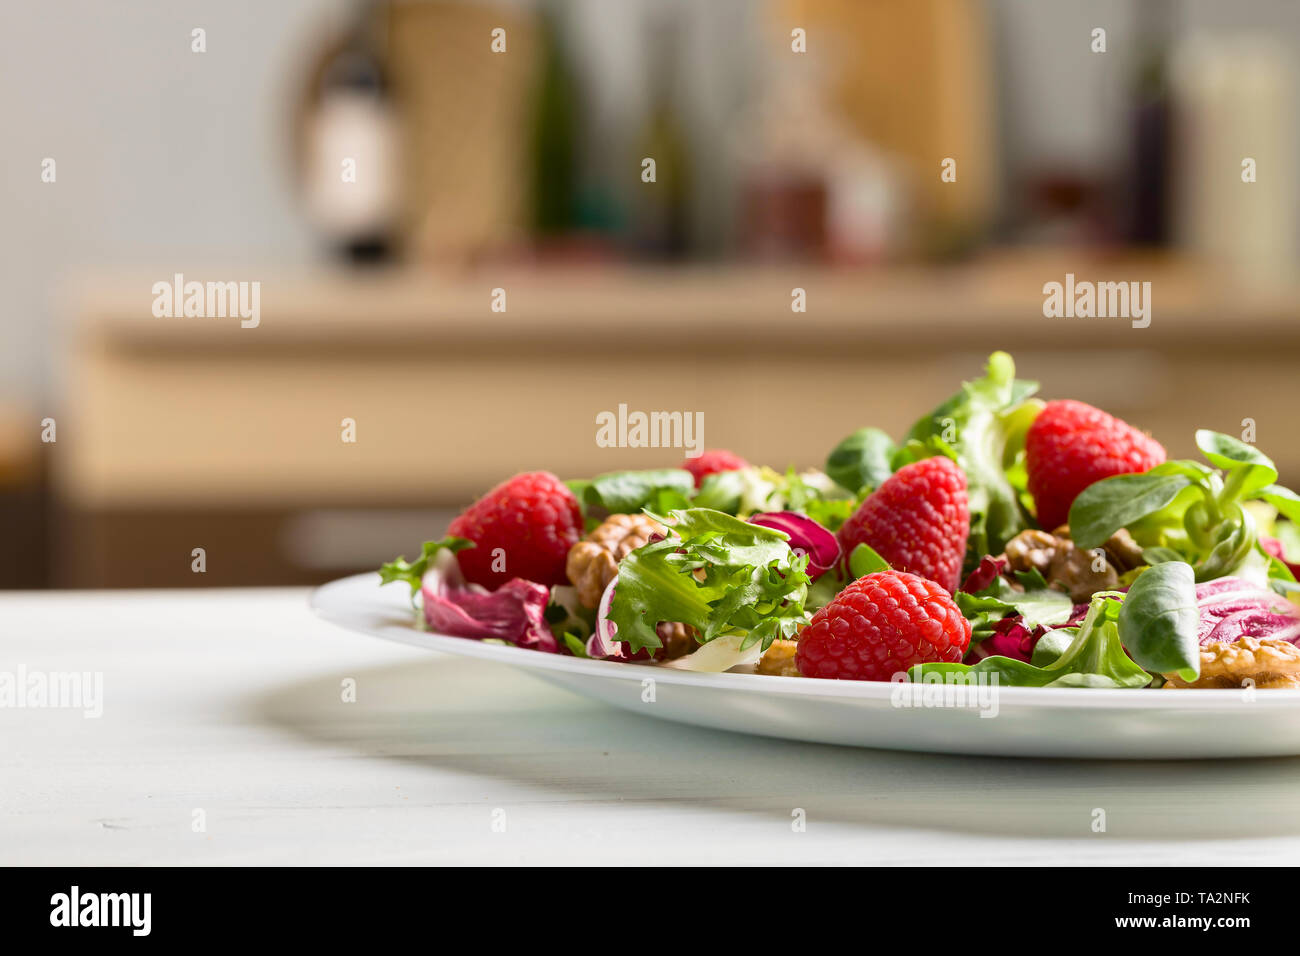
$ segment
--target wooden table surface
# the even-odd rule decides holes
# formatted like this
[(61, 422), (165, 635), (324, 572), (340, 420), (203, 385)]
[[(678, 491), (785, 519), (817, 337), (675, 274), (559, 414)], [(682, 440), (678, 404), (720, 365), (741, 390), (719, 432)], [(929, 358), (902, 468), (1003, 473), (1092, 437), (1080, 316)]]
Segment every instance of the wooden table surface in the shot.
[[(311, 617), (303, 589), (23, 593), (0, 594), (0, 672), (102, 671), (103, 716), (86, 718), (79, 710), (0, 707), (0, 864), (810, 863), (1297, 864), (1300, 854), (1300, 759), (1203, 763), (1113, 763), (988, 759), (858, 750), (754, 738), (681, 726), (614, 711), (494, 665), (444, 657), (340, 631)], [(1106, 809), (1107, 832), (1092, 833), (1093, 808)], [(356, 680), (356, 703), (342, 701), (343, 681)], [(796, 807), (806, 811), (806, 831), (791, 827)]]

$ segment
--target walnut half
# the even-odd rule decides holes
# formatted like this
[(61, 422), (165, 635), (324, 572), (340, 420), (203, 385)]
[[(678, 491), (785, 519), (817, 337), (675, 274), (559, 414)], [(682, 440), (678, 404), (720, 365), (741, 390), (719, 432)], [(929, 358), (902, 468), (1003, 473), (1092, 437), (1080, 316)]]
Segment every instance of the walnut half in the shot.
[(1023, 531), (1007, 542), (1004, 555), (1007, 560), (1009, 569), (1013, 571), (1022, 572), (1036, 569), (1046, 577), (1059, 545), (1056, 537), (1047, 532), (1032, 529)]
[[(596, 608), (606, 588), (618, 573), (618, 564), (626, 555), (648, 543), (653, 536), (666, 534), (666, 528), (644, 514), (613, 514), (571, 548), (566, 559), (566, 575), (574, 586), (581, 604), (589, 608)], [(680, 622), (661, 622), (655, 628), (663, 646), (652, 655), (655, 660), (673, 659), (692, 652), (698, 647), (695, 629)]]
[(1170, 689), (1201, 688), (1234, 688), (1243, 686), (1243, 681), (1252, 680), (1255, 687), (1263, 689), (1300, 689), (1300, 648), (1287, 641), (1244, 637), (1235, 642), (1223, 642), (1206, 645), (1201, 648), (1201, 669), (1199, 679), (1189, 683), (1174, 675), (1166, 675), (1167, 682), (1164, 687)]
[(613, 514), (571, 548), (566, 559), (566, 575), (577, 591), (579, 600), (585, 607), (595, 608), (608, 584), (616, 576), (618, 563), (630, 552), (647, 544), (652, 536), (665, 534), (664, 526), (643, 514)]

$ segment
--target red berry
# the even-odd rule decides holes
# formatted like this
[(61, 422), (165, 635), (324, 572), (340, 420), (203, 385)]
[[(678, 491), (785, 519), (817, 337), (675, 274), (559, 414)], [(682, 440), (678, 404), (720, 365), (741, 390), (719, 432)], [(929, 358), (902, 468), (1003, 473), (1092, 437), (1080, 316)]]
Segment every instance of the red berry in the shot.
[(895, 569), (911, 572), (936, 582), (951, 592), (957, 588), (966, 549), (970, 520), (966, 478), (959, 466), (948, 457), (938, 456), (912, 463), (898, 470), (867, 497), (838, 531), (843, 553), (847, 558), (858, 544), (867, 544)]
[(705, 450), (700, 456), (693, 458), (687, 457), (681, 467), (691, 473), (694, 477), (696, 488), (700, 487), (705, 477), (715, 473), (738, 470), (749, 467), (749, 462), (727, 450)]
[(581, 538), (583, 524), (578, 502), (569, 488), (550, 472), (521, 473), (495, 487), (450, 523), (448, 533), (474, 541), (476, 546), (458, 552), (457, 557), (462, 571), (468, 581), (493, 589), (516, 577), (547, 586), (567, 584), (565, 566), (568, 550)]
[(1095, 482), (1111, 476), (1145, 472), (1166, 460), (1165, 450), (1157, 441), (1126, 423), (1088, 404), (1071, 399), (1049, 402), (1033, 423), (1027, 435), (1026, 458), (1029, 491), (1034, 498), (1038, 524), (1049, 531), (1067, 523), (1070, 508), (1078, 494)]
[(937, 583), (906, 572), (891, 570), (869, 574), (850, 583), (837, 597), (814, 614), (809, 624), (799, 634), (796, 659), (801, 676), (836, 679), (888, 681), (918, 663), (961, 662), (970, 642), (971, 627), (947, 592)]

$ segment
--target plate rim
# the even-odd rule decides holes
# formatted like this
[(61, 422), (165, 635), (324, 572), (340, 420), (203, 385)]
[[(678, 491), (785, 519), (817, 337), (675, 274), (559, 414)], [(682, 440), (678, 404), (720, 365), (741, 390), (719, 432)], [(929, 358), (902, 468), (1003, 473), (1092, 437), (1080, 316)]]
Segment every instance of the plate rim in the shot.
[[(327, 582), (311, 590), (306, 603), (317, 617), (345, 630), (426, 649), (497, 662), (526, 669), (555, 671), (621, 680), (643, 680), (652, 673), (656, 682), (723, 690), (759, 692), (815, 698), (850, 699), (887, 702), (898, 687), (905, 686), (897, 682), (854, 681), (755, 674), (704, 673), (642, 664), (617, 663), (542, 652), (501, 644), (493, 644), (394, 624), (363, 629), (355, 626), (327, 600), (335, 591), (357, 589), (369, 581), (374, 583), (374, 599), (390, 604), (394, 612), (412, 611), (408, 605), (381, 592), (376, 572), (363, 572)], [(1133, 708), (1166, 711), (1210, 710), (1227, 712), (1244, 706), (1286, 710), (1300, 707), (1300, 690), (1271, 689), (1257, 692), (1249, 701), (1238, 689), (1184, 689), (1176, 694), (1148, 693), (1123, 688), (1041, 688), (998, 686), (999, 704), (1044, 706), (1056, 709), (1110, 709)], [(400, 596), (400, 588), (390, 592)]]

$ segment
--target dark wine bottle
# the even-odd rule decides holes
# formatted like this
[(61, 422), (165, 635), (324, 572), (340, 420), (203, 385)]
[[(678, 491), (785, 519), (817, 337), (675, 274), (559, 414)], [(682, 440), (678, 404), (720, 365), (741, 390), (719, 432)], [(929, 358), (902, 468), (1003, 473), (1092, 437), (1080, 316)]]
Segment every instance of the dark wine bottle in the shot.
[(381, 32), (385, 21), (382, 1), (364, 0), (356, 5), (353, 17), (341, 43), (322, 70), (313, 112), (309, 122), (306, 159), (307, 201), (312, 218), (332, 249), (354, 263), (383, 262), (394, 254), (398, 188), (396, 121), (389, 82), (384, 68)]
[(1135, 245), (1166, 245), (1170, 239), (1172, 143), (1172, 111), (1166, 78), (1169, 38), (1172, 32), (1170, 10), (1166, 0), (1150, 0), (1138, 7), (1137, 48), (1137, 67), (1131, 89), (1132, 152), (1127, 201), (1128, 212), (1127, 239)]
[(566, 53), (557, 6), (546, 4), (541, 15), (540, 71), (532, 132), (531, 159), (532, 226), (535, 234), (542, 239), (554, 238), (570, 231), (575, 219), (577, 181), (577, 117), (576, 86)]
[(679, 32), (674, 19), (666, 18), (653, 23), (647, 33), (649, 38), (650, 88), (651, 102), (637, 146), (638, 169), (646, 159), (654, 159), (655, 182), (638, 182), (635, 210), (636, 243), (641, 254), (658, 259), (677, 259), (684, 256), (689, 245), (690, 164), (688, 146), (675, 99), (678, 64)]

